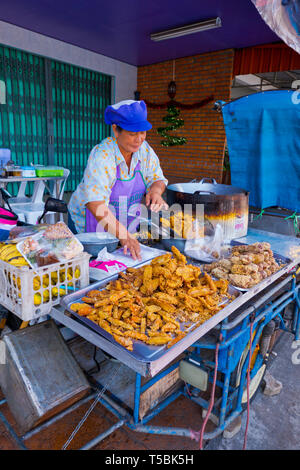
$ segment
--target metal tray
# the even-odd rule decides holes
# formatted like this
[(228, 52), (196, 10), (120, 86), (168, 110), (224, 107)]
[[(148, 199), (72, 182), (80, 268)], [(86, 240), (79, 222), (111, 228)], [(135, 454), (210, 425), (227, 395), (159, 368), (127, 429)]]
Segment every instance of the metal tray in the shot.
[[(286, 265), (291, 263), (293, 262), (291, 259), (284, 256), (275, 252), (272, 250), (273, 251), (273, 255), (276, 262), (281, 265), (283, 264), (282, 268)], [(244, 245), (248, 245), (248, 244), (240, 242), (238, 242), (234, 240), (232, 240), (230, 244), (231, 246)], [(242, 288), (235, 286), (234, 287), (241, 292), (248, 292), (250, 288)], [(268, 276), (268, 277), (264, 279), (267, 279), (272, 276)], [(280, 272), (281, 269), (277, 271), (278, 272)], [(256, 284), (257, 285), (261, 283)]]
[[(159, 359), (165, 352), (178, 344), (176, 342), (171, 348), (167, 348), (167, 345), (156, 346), (148, 345), (138, 340), (133, 340), (133, 351), (129, 351), (113, 339), (114, 337), (94, 322), (85, 317), (83, 317), (70, 309), (71, 304), (81, 301), (81, 298), (85, 296), (91, 290), (103, 290), (109, 282), (118, 279), (119, 275), (117, 274), (93, 284), (85, 288), (71, 294), (65, 296), (61, 301), (61, 305), (64, 309), (66, 314), (76, 321), (102, 336), (122, 350), (124, 350), (138, 361), (149, 362)], [(229, 285), (228, 291), (230, 295), (237, 297), (241, 295), (241, 292), (233, 286)], [(185, 336), (186, 339), (195, 329), (196, 324), (192, 324), (189, 328), (189, 332)], [(149, 264), (151, 260), (148, 261), (137, 266), (138, 267)], [(229, 300), (221, 304), (225, 306), (229, 304)], [(181, 323), (181, 327), (183, 328), (185, 324)]]

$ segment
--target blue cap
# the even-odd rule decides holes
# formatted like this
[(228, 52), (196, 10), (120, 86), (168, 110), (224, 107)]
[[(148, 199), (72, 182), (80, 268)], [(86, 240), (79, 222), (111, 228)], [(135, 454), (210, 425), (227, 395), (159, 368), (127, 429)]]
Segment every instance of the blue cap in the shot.
[(151, 129), (152, 125), (147, 121), (147, 108), (145, 102), (143, 101), (125, 100), (110, 106), (106, 108), (104, 116), (106, 124), (110, 125), (115, 124), (122, 128), (122, 129), (134, 132), (146, 131)]

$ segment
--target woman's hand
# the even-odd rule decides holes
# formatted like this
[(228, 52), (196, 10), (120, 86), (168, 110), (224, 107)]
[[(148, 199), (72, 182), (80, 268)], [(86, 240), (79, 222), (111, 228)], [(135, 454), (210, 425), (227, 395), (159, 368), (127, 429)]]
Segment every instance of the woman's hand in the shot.
[(87, 208), (89, 209), (106, 231), (110, 233), (119, 238), (121, 244), (124, 248), (125, 255), (129, 251), (133, 259), (136, 260), (136, 259), (141, 260), (140, 252), (141, 252), (140, 244), (115, 217), (110, 210), (105, 204), (104, 202), (91, 202), (87, 204)]
[(160, 189), (150, 187), (149, 191), (148, 192), (145, 197), (146, 206), (150, 206), (150, 210), (154, 212), (158, 212), (163, 209), (166, 210), (169, 208), (167, 204), (161, 196), (162, 192)]
[(120, 242), (124, 249), (124, 254), (126, 255), (129, 251), (133, 259), (136, 260), (136, 259), (141, 260), (141, 250), (139, 242), (128, 232), (127, 233), (127, 237), (125, 238), (120, 238)]

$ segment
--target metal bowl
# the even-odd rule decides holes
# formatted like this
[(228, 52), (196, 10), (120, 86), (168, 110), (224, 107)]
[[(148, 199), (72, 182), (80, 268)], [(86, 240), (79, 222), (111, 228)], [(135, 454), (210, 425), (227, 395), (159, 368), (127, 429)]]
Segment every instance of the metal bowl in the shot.
[(186, 240), (185, 238), (166, 238), (162, 237), (160, 241), (166, 250), (171, 251), (172, 246), (174, 246), (182, 253), (184, 253), (185, 246)]
[(86, 233), (81, 233), (76, 235), (76, 237), (82, 244), (84, 248), (84, 251), (88, 252), (92, 257), (96, 257), (101, 250), (106, 247), (108, 252), (112, 252), (118, 247), (119, 241), (116, 237), (106, 232), (90, 232)]

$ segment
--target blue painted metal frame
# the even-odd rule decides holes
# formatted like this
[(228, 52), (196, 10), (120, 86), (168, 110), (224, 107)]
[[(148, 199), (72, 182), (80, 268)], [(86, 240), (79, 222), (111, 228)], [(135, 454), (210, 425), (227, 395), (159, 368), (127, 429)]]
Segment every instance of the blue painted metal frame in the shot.
[[(253, 333), (252, 350), (253, 352), (260, 339), (264, 326), (277, 316), (280, 320), (280, 328), (293, 334), (296, 340), (300, 339), (300, 303), (299, 294), (300, 284), (296, 285), (296, 276), (290, 276), (288, 281), (291, 285), (289, 289), (287, 282), (286, 291), (273, 301), (269, 301), (260, 308), (247, 315), (243, 312), (231, 322), (227, 318), (215, 328), (217, 335), (220, 339), (218, 358), (218, 370), (220, 376), (217, 383), (221, 390), (221, 396), (216, 400), (212, 413), (219, 419), (219, 424), (212, 432), (204, 433), (203, 439), (208, 440), (218, 436), (243, 411), (242, 402), (243, 393), (245, 389), (247, 368), (249, 357), (249, 350), (246, 356), (242, 367), (238, 387), (232, 383), (232, 375), (235, 371), (242, 355), (249, 343), (251, 320), (253, 324)], [(128, 404), (122, 403), (117, 397), (104, 395), (97, 400), (120, 420), (115, 424), (116, 428), (124, 424), (132, 430), (149, 434), (181, 436), (192, 438), (191, 430), (186, 428), (155, 426), (146, 424), (181, 395), (195, 402), (205, 409), (209, 407), (209, 402), (201, 397), (194, 397), (189, 390), (189, 385), (183, 386), (171, 394), (151, 410), (143, 419), (139, 419), (139, 413), (141, 394), (179, 366), (180, 360), (159, 373), (142, 386), (142, 375), (136, 372), (134, 392), (134, 406), (132, 412), (128, 412)], [(207, 360), (202, 357), (203, 351), (210, 350), (214, 353), (216, 346), (216, 338), (210, 339), (207, 335), (193, 345), (193, 351), (186, 352), (186, 358), (196, 359), (202, 369), (209, 373), (209, 382), (212, 382), (215, 364), (213, 360)], [(281, 313), (291, 302), (295, 303), (290, 331), (286, 328)], [(253, 378), (266, 359), (258, 352), (255, 363), (251, 372), (251, 378)], [(85, 445), (82, 449), (88, 449), (95, 443), (99, 443), (108, 433), (102, 433)], [(6, 421), (1, 412), (0, 417), (15, 439), (16, 437), (12, 429)], [(16, 439), (20, 447), (24, 448), (23, 442), (26, 436)], [(95, 381), (97, 389), (103, 389), (99, 382)], [(1, 400), (0, 405), (4, 404), (6, 400)]]
[[(222, 433), (227, 426), (243, 411), (242, 402), (242, 398), (246, 383), (246, 376), (249, 357), (249, 350), (242, 366), (239, 387), (231, 387), (230, 382), (231, 375), (235, 371), (241, 356), (249, 342), (250, 336), (250, 329), (251, 315), (241, 320), (240, 328), (231, 328), (229, 321), (225, 319), (220, 326), (219, 332), (222, 336), (222, 340), (220, 346), (218, 360), (219, 364), (218, 371), (223, 374), (223, 380), (217, 384), (222, 388), (221, 399), (211, 412), (219, 418), (219, 424), (213, 432), (203, 434), (205, 439), (211, 439)], [(300, 328), (300, 309), (299, 290), (300, 286), (296, 284), (296, 278), (293, 276), (291, 289), (273, 302), (271, 302), (259, 310), (254, 311), (253, 324), (254, 337), (252, 343), (252, 350), (253, 352), (260, 339), (264, 326), (268, 324), (274, 318), (279, 317), (280, 321), (280, 328), (293, 334), (296, 340), (299, 340)], [(214, 363), (204, 360), (201, 354), (204, 350), (215, 350), (215, 340), (210, 344), (200, 341), (195, 344), (195, 352), (188, 355), (201, 363), (204, 370), (207, 370), (206, 366), (210, 367), (214, 367)], [(283, 321), (281, 314), (285, 307), (294, 301), (295, 305), (291, 330), (287, 329)], [(251, 379), (255, 376), (257, 372), (266, 360), (258, 351), (255, 363), (251, 371)], [(191, 398), (188, 392), (184, 392), (185, 396), (200, 404), (204, 408), (208, 408), (209, 402), (201, 398)], [(209, 379), (211, 381), (211, 373)]]
[[(234, 387), (231, 382), (231, 377), (234, 372), (245, 349), (249, 343), (251, 321), (253, 321), (253, 333), (252, 350), (253, 352), (260, 339), (263, 329), (273, 318), (280, 317), (280, 328), (293, 334), (296, 340), (300, 337), (300, 305), (299, 294), (300, 284), (296, 286), (296, 279), (294, 275), (291, 280), (291, 287), (282, 294), (279, 298), (272, 302), (270, 301), (259, 309), (253, 309), (253, 314), (243, 317), (243, 313), (231, 323), (227, 318), (219, 325), (218, 333), (222, 337), (219, 348), (218, 371), (223, 377), (216, 382), (222, 392), (212, 411), (219, 418), (219, 424), (211, 433), (204, 433), (204, 439), (208, 440), (217, 436), (243, 411), (242, 398), (246, 383), (246, 376), (249, 357), (249, 350), (246, 356), (241, 371), (239, 385)], [(140, 398), (142, 393), (176, 368), (180, 361), (178, 361), (158, 374), (142, 386), (142, 376), (136, 372), (135, 387), (134, 408), (125, 425), (135, 431), (144, 433), (191, 437), (191, 430), (186, 428), (154, 426), (146, 424), (168, 405), (182, 395), (207, 409), (210, 402), (200, 397), (194, 398), (184, 386), (174, 392), (155, 407), (143, 419), (139, 419)], [(200, 362), (200, 367), (209, 372), (209, 380), (211, 383), (215, 365), (214, 361), (204, 360), (201, 354), (204, 350), (216, 351), (216, 339), (209, 343), (202, 340), (193, 345), (194, 351), (186, 353), (186, 358), (193, 358)], [(290, 302), (295, 302), (291, 331), (286, 329), (282, 318), (281, 313)], [(251, 371), (250, 377), (253, 378), (266, 360), (258, 351), (255, 363)], [(114, 410), (113, 406), (108, 407), (120, 420), (120, 414)], [(103, 400), (102, 405), (107, 406)]]

